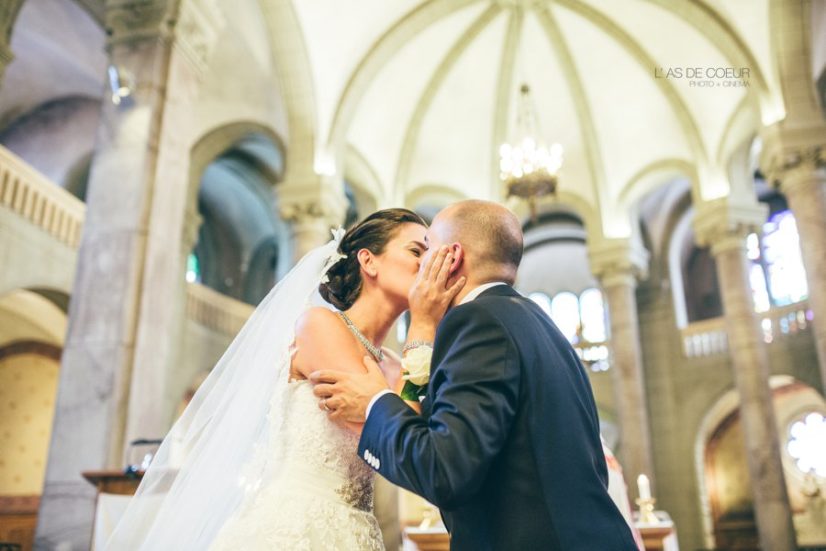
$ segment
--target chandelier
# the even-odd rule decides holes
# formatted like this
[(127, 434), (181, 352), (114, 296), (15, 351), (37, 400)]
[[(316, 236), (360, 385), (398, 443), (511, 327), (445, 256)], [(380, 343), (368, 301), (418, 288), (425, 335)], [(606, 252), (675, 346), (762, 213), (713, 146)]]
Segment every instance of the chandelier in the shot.
[(520, 94), (517, 109), (515, 140), (511, 143), (505, 143), (500, 146), (500, 178), (506, 185), (508, 197), (517, 197), (528, 201), (532, 220), (536, 221), (536, 201), (541, 197), (553, 195), (556, 190), (558, 172), (563, 162), (563, 147), (556, 142), (548, 148), (540, 139), (537, 117), (530, 96), (530, 87), (524, 83), (520, 86)]

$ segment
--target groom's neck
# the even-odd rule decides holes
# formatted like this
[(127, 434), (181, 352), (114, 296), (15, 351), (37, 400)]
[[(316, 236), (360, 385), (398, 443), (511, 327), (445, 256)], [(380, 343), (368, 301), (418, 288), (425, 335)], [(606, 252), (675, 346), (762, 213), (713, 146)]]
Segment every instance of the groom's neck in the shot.
[(470, 293), (480, 286), (498, 281), (503, 281), (500, 279), (496, 279), (474, 280), (469, 277), (467, 282), (460, 292), (456, 296), (451, 303), (451, 307), (459, 305)]

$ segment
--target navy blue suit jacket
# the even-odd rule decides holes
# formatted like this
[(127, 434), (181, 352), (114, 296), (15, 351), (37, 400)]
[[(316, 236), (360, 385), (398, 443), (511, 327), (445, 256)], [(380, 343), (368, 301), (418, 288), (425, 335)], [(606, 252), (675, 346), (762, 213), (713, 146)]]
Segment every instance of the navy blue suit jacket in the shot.
[(607, 470), (600, 440), (597, 413), (588, 377), (570, 344), (541, 309), (508, 286), (500, 285), (487, 290), (473, 301), (450, 309), (439, 326), (434, 344), (430, 382), (420, 416), (395, 395), (387, 394), (375, 402), (360, 439), (359, 452), (386, 479), (418, 494), (440, 508), (451, 537), (451, 549), (461, 551), (546, 549), (596, 551), (636, 551), (631, 531), (607, 492)]

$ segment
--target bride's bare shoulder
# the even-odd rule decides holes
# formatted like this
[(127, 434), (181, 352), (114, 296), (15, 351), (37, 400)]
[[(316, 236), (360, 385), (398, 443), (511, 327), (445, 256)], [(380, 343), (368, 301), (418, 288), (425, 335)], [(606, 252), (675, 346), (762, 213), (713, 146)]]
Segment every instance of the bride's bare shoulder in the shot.
[(337, 313), (324, 307), (312, 307), (303, 313), (296, 322), (295, 332), (297, 344), (322, 344), (326, 346), (356, 348), (353, 337)]
[(305, 376), (317, 369), (328, 368), (335, 365), (337, 369), (350, 370), (363, 370), (362, 361), (363, 353), (358, 342), (349, 331), (344, 323), (336, 313), (324, 307), (315, 307), (309, 309), (301, 315), (296, 324), (295, 333), (295, 343), (297, 351), (293, 364), (295, 368)]
[(308, 322), (315, 323), (324, 323), (325, 319), (329, 324), (329, 322), (338, 320), (339, 318), (338, 314), (331, 309), (321, 306), (315, 306), (309, 308), (299, 317), (298, 322), (299, 324)]

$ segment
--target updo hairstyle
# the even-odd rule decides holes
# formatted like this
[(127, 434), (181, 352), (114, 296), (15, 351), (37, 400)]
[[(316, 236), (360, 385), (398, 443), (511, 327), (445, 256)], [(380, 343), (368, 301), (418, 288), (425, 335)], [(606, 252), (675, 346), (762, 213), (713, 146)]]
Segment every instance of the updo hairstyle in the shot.
[(338, 251), (347, 256), (333, 265), (327, 273), (328, 281), (319, 285), (319, 292), (322, 298), (340, 310), (348, 310), (360, 295), (363, 282), (357, 252), (362, 249), (367, 249), (375, 255), (379, 255), (383, 253), (388, 242), (396, 236), (402, 224), (411, 223), (427, 226), (426, 222), (415, 212), (401, 208), (392, 208), (375, 212), (348, 230), (342, 239)]

